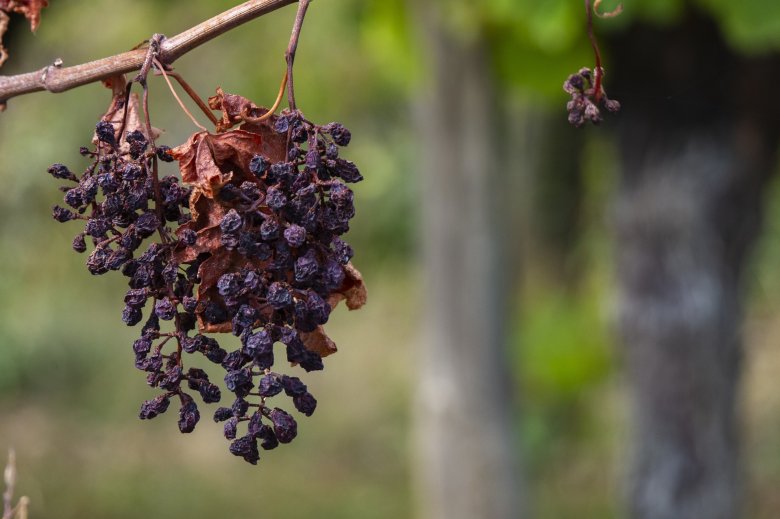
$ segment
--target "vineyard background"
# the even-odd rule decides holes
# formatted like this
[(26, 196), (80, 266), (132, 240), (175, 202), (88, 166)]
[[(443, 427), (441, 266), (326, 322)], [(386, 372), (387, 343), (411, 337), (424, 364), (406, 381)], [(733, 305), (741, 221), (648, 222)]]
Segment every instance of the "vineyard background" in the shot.
[[(348, 237), (369, 288), (369, 304), (358, 313), (336, 310), (328, 327), (341, 352), (325, 360), (326, 370), (306, 379), (321, 404), (313, 417), (300, 420), (299, 436), (293, 445), (265, 454), (256, 468), (228, 455), (219, 427), (206, 418), (191, 435), (182, 436), (168, 415), (147, 423), (136, 420), (138, 402), (153, 395), (132, 365), (134, 331), (120, 322), (125, 281), (119, 276), (92, 277), (70, 247), (73, 231), (50, 220), (50, 208), (60, 198), (45, 170), (53, 162), (64, 162), (76, 171), (84, 161), (77, 153), (110, 100), (110, 92), (97, 84), (56, 95), (42, 93), (12, 99), (0, 120), (0, 447), (16, 447), (19, 491), (31, 497), (31, 517), (194, 517), (250, 514), (277, 517), (391, 518), (413, 516), (417, 501), (412, 409), (428, 304), (421, 221), (430, 195), (423, 180), (417, 122), (430, 76), (419, 48), (425, 28), (414, 21), (415, 11), (400, 0), (319, 2), (312, 5), (296, 58), (297, 103), (313, 121), (339, 120), (354, 132), (348, 157), (359, 165), (367, 180), (355, 186), (357, 214)], [(497, 176), (502, 183), (504, 282), (508, 293), (508, 365), (514, 387), (507, 398), (517, 416), (512, 457), (522, 460), (526, 497), (535, 517), (617, 517), (623, 503), (629, 411), (620, 347), (613, 333), (615, 284), (612, 197), (618, 186), (619, 151), (612, 137), (619, 114), (600, 127), (577, 131), (565, 125), (565, 93), (559, 88), (567, 75), (592, 62), (579, 2), (490, 1), (480, 8), (453, 1), (446, 21), (466, 41), (487, 33), (490, 68), (495, 71), (497, 104), (504, 116), (499, 130), (507, 144)], [(780, 399), (774, 383), (780, 368), (780, 188), (775, 179), (767, 193), (764, 231), (746, 273), (745, 358), (740, 410), (747, 518), (771, 518), (780, 512)], [(67, 2), (54, 0), (34, 37), (17, 16), (5, 40), (12, 55), (1, 73), (27, 72), (61, 57), (67, 66), (124, 51), (156, 32), (175, 34), (234, 4), (224, 0)], [(293, 10), (289, 7), (238, 28), (176, 61), (176, 68), (204, 98), (218, 87), (270, 105), (278, 88)], [(741, 53), (780, 47), (780, 9), (772, 0), (735, 3), (712, 1), (706, 3)], [(681, 20), (681, 1), (627, 1), (624, 16), (597, 26), (607, 38), (621, 36), (637, 18), (669, 27)], [(150, 79), (152, 121), (165, 132), (159, 143), (177, 145), (195, 130), (173, 101), (161, 78)], [(610, 47), (605, 52), (609, 90)]]

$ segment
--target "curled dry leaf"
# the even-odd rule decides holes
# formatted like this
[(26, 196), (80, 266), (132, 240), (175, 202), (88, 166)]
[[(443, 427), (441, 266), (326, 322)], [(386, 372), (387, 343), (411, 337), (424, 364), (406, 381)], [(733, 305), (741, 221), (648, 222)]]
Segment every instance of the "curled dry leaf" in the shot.
[(323, 326), (319, 325), (315, 331), (307, 333), (301, 333), (300, 335), (305, 347), (309, 350), (318, 353), (320, 356), (325, 357), (337, 351), (337, 347), (334, 341), (328, 337), (324, 330)]
[(8, 53), (2, 43), (3, 36), (7, 30), (8, 26), (9, 19), (8, 15), (4, 12), (0, 10), (0, 68), (8, 58)]
[(32, 32), (36, 31), (40, 21), (40, 12), (43, 8), (48, 6), (48, 0), (0, 0), (0, 10), (7, 12), (13, 12), (24, 15), (30, 23)]
[[(284, 388), (298, 412), (310, 417), (318, 404), (301, 380), (270, 370), (283, 359), (307, 372), (325, 369), (322, 358), (335, 352), (337, 347), (322, 328), (341, 299), (353, 310), (364, 304), (367, 295), (359, 272), (348, 262), (355, 252), (343, 238), (355, 213), (354, 193), (348, 185), (363, 179), (355, 165), (339, 157), (339, 148), (349, 145), (351, 133), (339, 123), (316, 125), (294, 109), (263, 120), (256, 116), (264, 110), (239, 97), (221, 93), (217, 95), (226, 123), (241, 126), (216, 135), (200, 131), (174, 150), (149, 145), (154, 135), (122, 76), (106, 81), (113, 93), (111, 106), (96, 127), (100, 139), (95, 151), (85, 146), (80, 153), (93, 161), (79, 179), (63, 164), (56, 163), (47, 171), (56, 179), (75, 181), (78, 187), (65, 187), (64, 203), (79, 212), (55, 205), (51, 215), (58, 221), (88, 220), (72, 243), (76, 252), (86, 252), (88, 240), (95, 245), (86, 262), (88, 270), (96, 276), (117, 269), (130, 280), (121, 320), (131, 327), (139, 324), (148, 316), (133, 347), (136, 368), (146, 373), (147, 384), (162, 391), (141, 405), (139, 417), (145, 421), (165, 412), (178, 394), (180, 432), (191, 433), (201, 416), (191, 391), (197, 391), (205, 404), (222, 400), (222, 389), (209, 380), (207, 371), (185, 365), (185, 355), (200, 355), (225, 370), (224, 387), (237, 397), (232, 406), (216, 409), (215, 421), (227, 421), (225, 435), (232, 440), (229, 451), (253, 464), (259, 460), (258, 447), (269, 449), (292, 440), (298, 428), (292, 416), (266, 401)], [(215, 337), (200, 334), (232, 332), (241, 345), (225, 349)], [(177, 159), (182, 179), (164, 174), (160, 163)], [(236, 426), (246, 427), (247, 434), (238, 438)]]
[[(275, 162), (286, 160), (286, 138), (275, 133), (269, 123), (252, 128), (254, 132), (240, 129), (214, 135), (206, 132), (200, 132), (191, 136), (186, 143), (171, 150), (171, 155), (178, 161), (183, 181), (193, 187), (190, 199), (191, 221), (181, 226), (177, 232), (180, 236), (187, 230), (195, 231), (197, 238), (194, 245), (181, 247), (175, 251), (174, 260), (179, 263), (193, 261), (200, 255), (206, 253), (212, 255), (199, 266), (198, 300), (204, 306), (210, 302), (223, 303), (215, 285), (224, 273), (236, 272), (247, 266), (263, 267), (262, 262), (252, 263), (238, 253), (226, 250), (222, 245), (220, 223), (230, 208), (229, 204), (218, 198), (221, 188), (228, 183), (239, 185), (246, 181), (251, 181), (266, 189), (260, 180), (248, 173), (251, 160), (256, 155), (263, 155)], [(219, 89), (218, 94), (209, 100), (211, 107), (232, 106), (231, 110), (251, 104), (247, 99), (224, 93)], [(202, 314), (198, 314), (199, 327), (204, 333), (230, 332), (231, 322), (208, 323), (203, 320)], [(223, 119), (227, 128), (233, 125), (226, 109)], [(223, 98), (229, 101), (223, 105)]]
[(225, 131), (240, 123), (244, 122), (246, 117), (254, 119), (266, 114), (268, 110), (255, 104), (242, 96), (226, 93), (219, 87), (216, 95), (209, 98), (207, 103), (211, 109), (222, 111), (222, 118), (216, 127), (218, 134)]
[(237, 130), (215, 135), (204, 132), (193, 134), (185, 144), (171, 150), (171, 154), (179, 163), (183, 181), (193, 187), (190, 203), (192, 221), (179, 228), (178, 235), (187, 230), (196, 231), (197, 239), (195, 245), (178, 249), (176, 260), (180, 262), (192, 261), (201, 253), (215, 251), (221, 247), (219, 224), (230, 207), (216, 198), (222, 186), (229, 182), (239, 185), (247, 180), (262, 184), (259, 180), (246, 174), (249, 169), (249, 163), (254, 155), (261, 154), (275, 161), (284, 160), (286, 153), (286, 140), (273, 132), (271, 127), (266, 124), (256, 132)]
[[(217, 288), (217, 283), (220, 277), (227, 272), (235, 272), (249, 264), (241, 255), (223, 249), (218, 250), (200, 266), (198, 273), (201, 281), (198, 290), (197, 296), (199, 301), (207, 303), (212, 301), (221, 304), (222, 300)], [(228, 333), (233, 329), (230, 321), (219, 323), (209, 323), (204, 320), (202, 314), (197, 314), (199, 330), (208, 333)]]
[(345, 300), (347, 307), (351, 310), (355, 310), (360, 308), (367, 302), (367, 291), (361, 274), (350, 262), (344, 267), (345, 278), (340, 288), (332, 294), (328, 301), (333, 309), (340, 301)]
[(46, 0), (0, 0), (0, 68), (8, 57), (8, 53), (2, 43), (2, 39), (8, 27), (9, 18), (7, 14), (12, 12), (24, 15), (29, 20), (32, 32), (36, 31), (40, 20), (40, 11), (49, 4)]
[[(340, 301), (344, 300), (347, 307), (351, 310), (355, 310), (360, 308), (367, 302), (367, 291), (361, 274), (350, 262), (344, 267), (345, 275), (345, 279), (340, 288), (332, 294), (328, 301), (332, 308), (336, 307)], [(315, 351), (323, 357), (327, 356), (337, 351), (337, 347), (334, 341), (327, 336), (323, 326), (318, 326), (315, 331), (308, 333), (301, 333), (301, 337), (306, 347), (311, 351)]]

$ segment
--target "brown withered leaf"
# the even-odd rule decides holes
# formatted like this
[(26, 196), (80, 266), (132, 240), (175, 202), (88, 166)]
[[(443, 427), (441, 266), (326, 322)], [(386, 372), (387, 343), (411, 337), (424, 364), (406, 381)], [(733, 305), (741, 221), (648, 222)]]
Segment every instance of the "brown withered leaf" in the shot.
[(2, 43), (3, 36), (7, 30), (8, 26), (9, 19), (8, 15), (4, 12), (0, 10), (0, 68), (8, 58), (8, 53)]
[(179, 234), (188, 229), (195, 231), (198, 237), (195, 245), (177, 250), (175, 259), (179, 262), (192, 261), (201, 253), (217, 251), (221, 246), (219, 223), (230, 208), (216, 198), (220, 188), (229, 182), (239, 185), (246, 180), (259, 181), (247, 174), (251, 160), (257, 154), (264, 155), (273, 161), (285, 160), (286, 152), (286, 138), (275, 133), (269, 125), (257, 125), (257, 131), (235, 130), (215, 135), (202, 132), (192, 135), (186, 143), (170, 151), (179, 164), (183, 181), (193, 187), (190, 203), (192, 221), (179, 228)]
[(287, 139), (285, 135), (278, 134), (273, 128), (273, 124), (274, 118), (271, 119), (259, 122), (246, 122), (239, 127), (240, 130), (249, 132), (261, 136), (261, 147), (259, 153), (269, 159), (273, 163), (287, 160)]
[[(249, 165), (254, 155), (264, 154), (274, 161), (279, 161), (279, 142), (267, 142), (271, 140), (260, 134), (243, 130), (235, 130), (215, 135), (202, 132), (192, 135), (187, 143), (171, 150), (171, 154), (179, 163), (183, 181), (210, 198), (214, 198), (221, 187), (232, 179), (234, 183), (239, 184), (243, 181), (252, 179), (249, 175)], [(274, 156), (266, 155), (273, 152)]]
[(248, 109), (255, 104), (241, 96), (224, 93), (221, 87), (218, 87), (216, 95), (208, 98), (208, 105), (213, 110), (218, 110), (222, 111), (222, 119), (217, 125), (217, 132), (223, 132), (243, 121), (241, 114), (245, 107)]
[[(157, 140), (162, 134), (161, 130), (151, 125), (151, 137), (148, 133), (144, 117), (141, 108), (141, 102), (137, 93), (133, 93), (129, 96), (127, 111), (127, 117), (125, 123), (124, 135), (134, 131), (139, 131), (149, 140)], [(128, 144), (124, 142), (123, 147), (129, 148)]]
[(222, 111), (222, 119), (217, 125), (217, 132), (220, 133), (225, 131), (240, 123), (244, 122), (246, 117), (254, 119), (266, 114), (269, 110), (262, 107), (258, 107), (255, 103), (239, 95), (225, 93), (219, 86), (216, 95), (208, 98), (208, 104), (211, 109)]
[(197, 239), (195, 245), (177, 248), (174, 252), (173, 260), (179, 263), (194, 261), (201, 253), (217, 251), (221, 246), (221, 232), (219, 224), (228, 210), (225, 206), (205, 196), (199, 191), (194, 191), (190, 197), (189, 205), (192, 216), (191, 221), (179, 227), (176, 232), (180, 237), (186, 229), (196, 231)]
[(174, 260), (180, 263), (193, 260), (205, 252), (213, 253), (221, 248), (219, 224), (229, 209), (214, 199), (220, 188), (232, 178), (232, 171), (225, 174), (217, 166), (207, 141), (209, 134), (204, 132), (193, 134), (186, 143), (171, 150), (171, 155), (178, 161), (183, 181), (194, 186), (190, 197), (190, 212), (192, 220), (179, 228), (176, 233), (180, 235), (187, 229), (195, 231), (198, 237), (195, 245), (178, 249), (175, 253)]
[(12, 12), (22, 14), (29, 20), (32, 32), (36, 32), (40, 19), (40, 11), (49, 4), (46, 0), (0, 0), (0, 68), (8, 57), (8, 53), (2, 43), (3, 37), (8, 28), (9, 18), (7, 14)]
[(307, 349), (314, 352), (318, 353), (321, 357), (325, 357), (337, 351), (337, 347), (333, 340), (328, 337), (324, 330), (323, 326), (319, 325), (315, 331), (306, 333), (300, 333), (301, 339)]
[[(115, 118), (118, 112), (124, 113), (125, 96), (127, 83), (123, 74), (120, 74), (101, 81), (104, 87), (112, 90), (112, 101), (101, 120), (110, 121)], [(93, 143), (96, 141), (93, 137)]]
[(362, 276), (358, 270), (350, 262), (344, 267), (345, 277), (340, 288), (329, 297), (328, 302), (333, 309), (341, 300), (345, 300), (347, 306), (349, 310), (355, 310), (360, 308), (367, 302), (367, 291)]
[[(247, 265), (247, 259), (235, 252), (228, 251), (223, 248), (217, 251), (199, 266), (198, 274), (201, 280), (198, 289), (197, 297), (199, 301), (204, 302), (210, 301), (221, 302), (223, 298), (218, 294), (217, 284), (220, 277), (227, 272), (235, 272)], [(202, 332), (211, 333), (223, 333), (231, 331), (232, 325), (230, 321), (213, 324), (204, 321), (200, 312), (197, 316), (199, 328)]]
[(234, 178), (234, 170), (241, 171), (230, 159), (242, 163), (241, 158), (236, 156), (237, 149), (243, 150), (244, 154), (251, 153), (251, 148), (260, 146), (260, 137), (244, 132), (239, 135), (235, 131), (217, 135), (200, 132), (191, 136), (187, 143), (171, 150), (171, 155), (178, 161), (183, 181), (193, 187), (189, 203), (192, 220), (177, 231), (179, 235), (186, 229), (196, 231), (197, 241), (193, 246), (182, 248), (176, 251), (175, 260), (179, 262), (192, 261), (200, 254), (206, 252), (213, 253), (221, 247), (219, 225), (229, 208), (215, 199), (220, 189)]
[(0, 0), (0, 10), (7, 12), (13, 12), (24, 15), (30, 23), (31, 29), (34, 33), (36, 31), (40, 21), (40, 12), (43, 8), (48, 6), (48, 0)]
[(213, 154), (211, 143), (212, 136), (206, 132), (199, 132), (191, 136), (186, 143), (171, 150), (171, 155), (179, 164), (183, 182), (190, 185), (194, 188), (194, 193), (198, 193), (212, 199), (218, 194), (220, 188), (231, 180), (233, 174), (230, 168), (221, 169), (218, 165)]
[[(340, 288), (330, 296), (328, 302), (334, 309), (341, 300), (345, 300), (347, 307), (351, 310), (355, 310), (360, 308), (367, 302), (367, 291), (361, 274), (350, 262), (344, 267), (345, 279)], [(323, 326), (318, 326), (314, 332), (300, 334), (302, 341), (308, 350), (316, 352), (324, 357), (337, 351), (337, 346), (326, 334)]]
[(235, 130), (224, 133), (210, 136), (208, 140), (215, 163), (219, 164), (221, 168), (233, 171), (236, 176), (235, 182), (238, 186), (242, 181), (250, 179), (249, 165), (254, 156), (262, 151), (263, 139), (260, 135), (242, 130)]

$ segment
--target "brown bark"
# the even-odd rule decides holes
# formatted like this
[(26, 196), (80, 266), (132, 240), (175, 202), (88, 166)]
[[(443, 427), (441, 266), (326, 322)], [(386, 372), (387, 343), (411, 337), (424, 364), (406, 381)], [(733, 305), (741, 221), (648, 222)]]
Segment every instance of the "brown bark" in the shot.
[(690, 14), (677, 28), (662, 30), (636, 26), (613, 44), (611, 93), (623, 103), (620, 131), (622, 176), (615, 207), (618, 325), (623, 345), (632, 402), (634, 434), (629, 472), (629, 516), (638, 519), (735, 519), (741, 512), (741, 484), (737, 407), (742, 351), (743, 275), (751, 248), (759, 236), (764, 189), (775, 167), (778, 138), (777, 116), (771, 85), (777, 84), (777, 59), (744, 59), (728, 50), (712, 23)]

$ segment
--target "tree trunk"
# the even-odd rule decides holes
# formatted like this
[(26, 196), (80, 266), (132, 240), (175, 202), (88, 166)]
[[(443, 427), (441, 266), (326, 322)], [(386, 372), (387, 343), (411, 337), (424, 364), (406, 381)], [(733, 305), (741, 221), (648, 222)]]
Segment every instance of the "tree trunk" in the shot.
[(623, 342), (634, 415), (634, 432), (629, 478), (629, 516), (634, 519), (732, 519), (739, 516), (741, 504), (738, 429), (736, 409), (742, 353), (741, 330), (743, 301), (741, 279), (749, 252), (760, 232), (762, 192), (775, 166), (778, 131), (772, 89), (777, 83), (777, 62), (744, 60), (728, 51), (713, 24), (690, 14), (680, 26), (664, 31), (636, 27), (613, 45), (614, 59), (607, 70), (607, 90), (624, 104), (620, 135), (622, 179), (616, 198), (617, 312), (619, 331)]
[(425, 333), (418, 364), (415, 419), (418, 516), (425, 519), (502, 519), (519, 517), (520, 488), (515, 466), (517, 446), (513, 443), (512, 391), (507, 370), (505, 320), (507, 285), (500, 260), (501, 216), (497, 201), (501, 192), (496, 95), (486, 49), (480, 38), (463, 39), (443, 21), (446, 3), (432, 1), (413, 5), (420, 23), (429, 74), (427, 94), (416, 110), (424, 185), (422, 205), (425, 290)]

